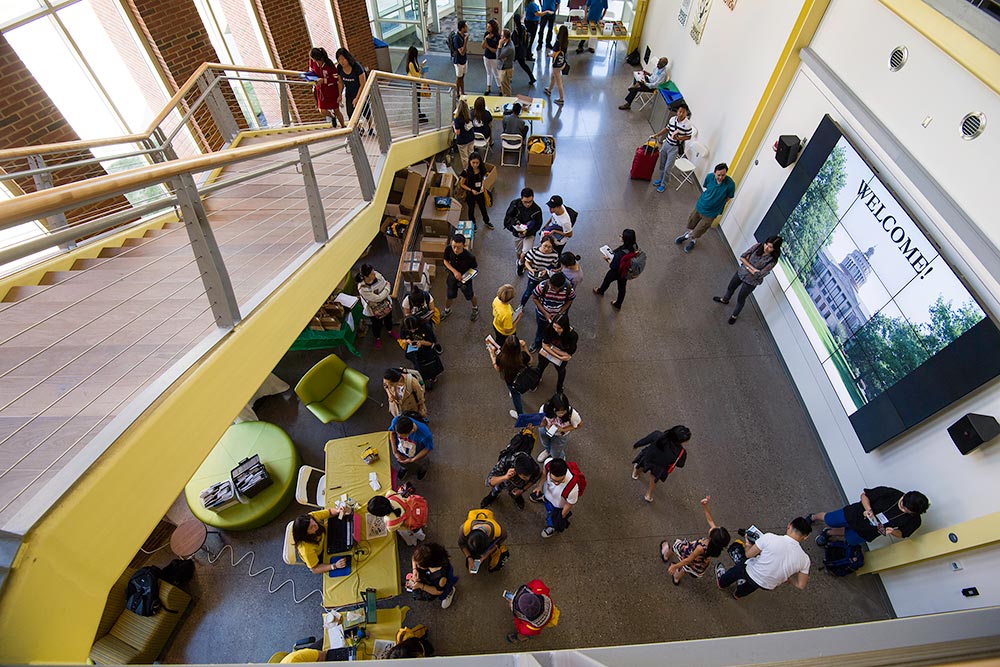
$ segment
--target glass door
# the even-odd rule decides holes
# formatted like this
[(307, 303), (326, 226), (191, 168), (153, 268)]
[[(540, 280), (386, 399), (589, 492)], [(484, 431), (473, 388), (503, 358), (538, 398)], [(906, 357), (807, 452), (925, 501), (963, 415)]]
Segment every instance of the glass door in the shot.
[(426, 0), (368, 0), (370, 16), (372, 17), (372, 29), (375, 36), (388, 44), (391, 52), (395, 52), (393, 59), (394, 68), (410, 46), (416, 46), (422, 53), (427, 51), (427, 23)]

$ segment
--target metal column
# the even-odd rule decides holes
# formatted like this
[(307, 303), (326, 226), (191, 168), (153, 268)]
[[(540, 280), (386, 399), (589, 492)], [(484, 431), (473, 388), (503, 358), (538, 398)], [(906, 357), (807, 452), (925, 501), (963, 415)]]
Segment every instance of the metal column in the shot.
[[(62, 211), (46, 217), (45, 227), (51, 232), (57, 230), (68, 228), (69, 226), (66, 216)], [(40, 191), (54, 187), (54, 184), (51, 173), (47, 171), (43, 171), (32, 175), (36, 190)], [(27, 156), (27, 163), (30, 170), (40, 169), (44, 169), (46, 165), (43, 156), (39, 154)], [(77, 247), (76, 241), (70, 241), (58, 246), (65, 250), (70, 250)]]
[(380, 150), (383, 154), (387, 153), (391, 142), (391, 135), (388, 118), (385, 108), (381, 90), (377, 83), (371, 88), (371, 92), (368, 103), (370, 112), (375, 124)]
[(307, 206), (309, 212), (311, 224), (316, 242), (322, 244), (328, 241), (329, 237), (324, 208), (310, 154), (307, 146), (302, 146), (298, 148), (305, 190)]
[(208, 92), (205, 103), (215, 123), (227, 144), (233, 141), (239, 131), (235, 118), (222, 92), (219, 77), (210, 71), (206, 71), (198, 80), (198, 88), (203, 93)]
[(361, 131), (359, 127), (355, 127), (348, 137), (350, 152), (353, 158), (363, 198), (366, 202), (373, 199), (375, 191), (375, 184), (372, 169), (367, 157), (361, 135)]

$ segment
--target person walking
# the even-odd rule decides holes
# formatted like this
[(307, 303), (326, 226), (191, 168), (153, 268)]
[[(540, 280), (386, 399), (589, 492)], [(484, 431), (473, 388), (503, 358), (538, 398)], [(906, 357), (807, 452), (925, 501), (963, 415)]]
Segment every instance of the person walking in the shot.
[[(541, 8), (537, 13), (539, 17), (539, 22), (538, 43), (536, 50), (541, 50), (543, 43), (547, 49), (552, 50), (553, 48), (552, 40), (556, 16), (560, 6), (560, 0), (541, 0)], [(549, 30), (546, 36), (546, 28)]]
[(393, 418), (389, 428), (390, 446), (393, 457), (393, 464), (397, 471), (397, 479), (403, 481), (411, 469), (417, 469), (417, 480), (423, 480), (426, 474), (428, 462), (427, 457), (434, 447), (433, 438), (428, 426), (421, 421), (404, 415), (400, 415)]
[(456, 32), (449, 38), (453, 41), (449, 44), (452, 55), (452, 62), (454, 66), (456, 75), (456, 98), (460, 100), (465, 93), (464, 81), (467, 70), (468, 56), (469, 29), (465, 20), (458, 20)]
[(554, 366), (557, 373), (556, 393), (563, 394), (568, 363), (577, 350), (578, 340), (578, 334), (570, 325), (568, 313), (563, 313), (562, 315), (551, 321), (543, 334), (541, 348), (538, 354), (538, 368), (539, 380), (544, 375), (544, 371), (550, 364)]
[(477, 321), (479, 314), (478, 300), (474, 292), (474, 276), (471, 272), (478, 267), (477, 260), (471, 252), (465, 249), (466, 239), (461, 233), (457, 233), (452, 236), (449, 244), (444, 253), (443, 262), (449, 273), (446, 279), (446, 299), (445, 308), (441, 316), (442, 321), (451, 314), (452, 303), (460, 291), (467, 300), (472, 303), (471, 321)]
[(528, 276), (527, 283), (519, 304), (523, 307), (531, 297), (536, 287), (558, 269), (559, 261), (559, 255), (555, 250), (551, 237), (545, 236), (537, 247), (531, 249), (524, 257), (524, 268)]
[(537, 31), (538, 31), (540, 16), (539, 17), (540, 7), (537, 0), (526, 0), (524, 7), (525, 13), (524, 20), (524, 24), (527, 35), (527, 40), (525, 44), (526, 60), (530, 62), (534, 61), (532, 49)]
[(502, 348), (504, 342), (507, 338), (516, 334), (516, 329), (523, 315), (523, 308), (518, 308), (516, 313), (511, 304), (517, 292), (511, 284), (505, 284), (498, 288), (496, 297), (492, 303), (493, 321), (493, 334), (496, 344)]
[(543, 462), (543, 476), (535, 490), (528, 497), (533, 502), (543, 503), (546, 511), (546, 526), (540, 535), (544, 538), (549, 538), (557, 532), (563, 532), (569, 525), (569, 519), (581, 493), (579, 480), (564, 459), (550, 457)]
[(446, 550), (442, 545), (435, 543), (422, 543), (414, 550), (411, 560), (412, 570), (406, 576), (405, 588), (413, 594), (414, 599), (425, 601), (439, 600), (443, 609), (450, 608), (455, 595), (458, 578), (455, 574)]
[(336, 65), (323, 48), (315, 47), (310, 50), (309, 59), (309, 70), (317, 77), (314, 90), (318, 109), (326, 117), (330, 119), (333, 127), (341, 126), (346, 127), (346, 123), (340, 108), (340, 85)]
[(722, 563), (716, 565), (717, 583), (722, 590), (739, 581), (733, 595), (734, 599), (741, 599), (760, 589), (773, 590), (788, 581), (799, 590), (804, 590), (807, 584), (810, 565), (810, 559), (801, 546), (811, 532), (810, 522), (805, 517), (797, 517), (788, 524), (784, 535), (766, 533), (757, 539), (754, 545), (746, 550), (746, 558), (727, 570)]
[(711, 174), (706, 175), (703, 185), (703, 191), (689, 217), (687, 224), (687, 232), (675, 238), (674, 243), (679, 245), (687, 241), (683, 248), (685, 253), (690, 253), (697, 241), (712, 225), (714, 221), (723, 211), (728, 200), (735, 196), (735, 182), (727, 174), (729, 166), (725, 163), (718, 163)]
[(575, 291), (564, 274), (560, 272), (556, 272), (547, 279), (538, 284), (532, 295), (532, 300), (536, 308), (536, 334), (530, 351), (534, 352), (540, 349), (543, 334), (548, 323), (556, 319), (569, 310), (576, 296)]
[(563, 199), (560, 195), (552, 195), (546, 203), (550, 216), (542, 231), (542, 237), (551, 236), (554, 249), (558, 254), (562, 253), (568, 240), (573, 236), (573, 228), (578, 218), (578, 212), (565, 205)]
[(675, 586), (680, 585), (686, 574), (696, 578), (702, 577), (709, 568), (713, 558), (718, 558), (730, 542), (730, 535), (727, 529), (716, 525), (709, 508), (710, 495), (700, 500), (709, 528), (708, 536), (697, 540), (675, 539), (672, 549), (667, 540), (660, 542), (660, 556), (664, 563), (668, 564), (668, 571)]
[(663, 139), (658, 165), (659, 178), (652, 183), (660, 193), (664, 191), (670, 172), (678, 156), (681, 143), (692, 138), (692, 127), (688, 119), (690, 115), (686, 104), (682, 103), (678, 107), (675, 115), (670, 117), (665, 127), (657, 133), (650, 135), (650, 139), (655, 140)]
[(624, 229), (621, 235), (621, 244), (613, 250), (610, 258), (605, 255), (604, 259), (609, 263), (609, 268), (601, 285), (593, 289), (593, 293), (602, 297), (613, 282), (617, 284), (617, 300), (611, 303), (614, 308), (620, 310), (626, 293), (632, 259), (638, 252), (638, 248), (635, 231), (631, 229)]
[(467, 168), (470, 156), (473, 151), (475, 138), (474, 133), (474, 127), (468, 106), (464, 100), (459, 100), (456, 108), (453, 126), (455, 137), (455, 143), (459, 156), (462, 171)]
[(582, 424), (582, 418), (577, 410), (571, 406), (565, 394), (556, 393), (544, 404), (541, 411), (542, 419), (538, 428), (539, 440), (543, 448), (536, 459), (541, 463), (548, 457), (565, 458), (565, 450), (569, 433), (579, 428)]
[(479, 152), (474, 150), (469, 156), (467, 168), (462, 172), (459, 182), (460, 187), (465, 193), (466, 202), (468, 207), (468, 214), (475, 231), (476, 223), (475, 207), (478, 206), (482, 214), (485, 226), (489, 229), (494, 229), (494, 225), (490, 222), (487, 201), (487, 196), (484, 185), (487, 172), (486, 167)]
[(728, 284), (725, 294), (721, 297), (713, 295), (713, 301), (722, 304), (728, 304), (738, 287), (737, 304), (727, 322), (731, 325), (735, 323), (744, 306), (747, 299), (752, 292), (775, 267), (780, 257), (783, 240), (781, 236), (771, 235), (762, 243), (758, 243), (752, 246), (739, 257), (740, 266)]
[(536, 81), (532, 68), (528, 66), (526, 60), (533, 60), (531, 56), (528, 32), (522, 22), (520, 13), (515, 12), (513, 16), (513, 29), (511, 32), (511, 40), (514, 46), (514, 61), (525, 71), (529, 78), (529, 86), (535, 85)]
[(382, 347), (381, 336), (383, 325), (393, 338), (398, 338), (393, 329), (393, 304), (391, 295), (392, 287), (384, 277), (369, 264), (363, 264), (356, 279), (359, 295), (363, 302), (363, 314), (370, 319), (374, 341), (374, 346), (377, 351)]
[[(366, 84), (366, 75), (364, 67), (360, 65), (350, 52), (344, 48), (340, 48), (334, 53), (338, 64), (337, 68), (341, 97), (344, 99), (348, 118), (352, 118), (356, 107), (360, 102), (360, 95)], [(369, 112), (363, 109), (365, 118), (369, 118)], [(368, 133), (372, 133), (371, 127)]]
[(523, 275), (524, 271), (524, 256), (534, 247), (534, 238), (542, 226), (543, 218), (541, 209), (534, 200), (534, 191), (528, 187), (521, 189), (520, 197), (510, 202), (504, 216), (504, 227), (513, 235), (516, 254), (516, 271), (518, 276)]
[(486, 88), (485, 95), (492, 95), (492, 90), (491, 83), (495, 83), (499, 92), (500, 86), (499, 73), (497, 59), (497, 53), (501, 37), (498, 22), (494, 19), (490, 19), (486, 24), (485, 34), (482, 42), (482, 46), (484, 51), (483, 59), (486, 72)]
[(550, 97), (553, 88), (557, 89), (559, 96), (554, 103), (560, 106), (564, 104), (564, 91), (562, 77), (563, 71), (567, 63), (566, 56), (568, 45), (568, 28), (563, 24), (559, 29), (557, 34), (556, 43), (551, 54), (552, 60), (549, 86), (544, 89), (544, 93)]
[(425, 389), (422, 383), (420, 374), (412, 369), (397, 368), (387, 368), (383, 376), (383, 387), (387, 396), (389, 413), (394, 417), (410, 412), (418, 413), (425, 421), (427, 418), (427, 409), (425, 401)]
[(515, 419), (524, 412), (522, 397), (515, 387), (515, 380), (520, 372), (531, 365), (532, 359), (525, 342), (518, 339), (516, 335), (507, 336), (498, 353), (491, 347), (487, 348), (489, 352), (493, 366), (502, 376), (507, 386), (514, 408), (508, 412)]
[(499, 81), (501, 95), (507, 97), (511, 96), (511, 86), (516, 49), (512, 41), (512, 35), (510, 30), (504, 29), (501, 34), (501, 38), (497, 52), (497, 66), (499, 74)]
[(632, 462), (632, 479), (637, 481), (641, 470), (649, 475), (647, 491), (643, 499), (650, 504), (654, 501), (652, 495), (656, 484), (665, 480), (677, 467), (684, 467), (687, 459), (687, 452), (684, 444), (690, 440), (691, 432), (686, 426), (676, 425), (665, 432), (654, 431), (634, 444), (633, 449), (642, 448)]
[(438, 343), (434, 330), (429, 322), (424, 322), (412, 315), (404, 318), (400, 328), (399, 341), (406, 357), (420, 373), (425, 381), (427, 390), (433, 389), (440, 374), (444, 372), (444, 367), (440, 357), (441, 347)]

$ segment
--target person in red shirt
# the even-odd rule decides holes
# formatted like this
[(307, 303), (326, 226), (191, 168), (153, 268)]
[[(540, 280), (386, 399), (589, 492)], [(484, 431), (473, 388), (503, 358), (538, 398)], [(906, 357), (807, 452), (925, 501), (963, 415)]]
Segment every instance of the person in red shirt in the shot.
[(507, 641), (512, 643), (525, 641), (541, 633), (544, 628), (557, 626), (559, 620), (560, 612), (549, 597), (550, 590), (541, 580), (535, 579), (520, 587), (513, 593), (505, 592), (514, 617), (515, 632), (509, 633), (506, 637)]
[(319, 110), (327, 117), (331, 119), (333, 127), (337, 127), (337, 120), (341, 126), (346, 127), (346, 123), (340, 109), (340, 95), (336, 65), (329, 57), (325, 49), (318, 47), (313, 47), (309, 55), (309, 70), (318, 77), (315, 87), (315, 93)]

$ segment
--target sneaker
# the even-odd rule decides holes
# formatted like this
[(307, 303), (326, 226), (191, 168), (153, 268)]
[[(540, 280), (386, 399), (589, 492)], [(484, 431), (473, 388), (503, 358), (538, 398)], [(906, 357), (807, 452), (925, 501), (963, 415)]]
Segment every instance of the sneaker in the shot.
[(662, 184), (662, 180), (656, 180), (652, 182), (653, 187), (654, 186), (659, 186)]
[(452, 310), (451, 308), (445, 308), (441, 313), (440, 319), (443, 321), (445, 319), (451, 314)]
[(509, 409), (509, 414), (512, 418), (517, 419), (519, 415), (519, 414), (516, 410), (512, 409), (510, 411)]
[(485, 509), (495, 501), (496, 497), (491, 493), (486, 495), (481, 501), (480, 506), (481, 509)]
[(374, 342), (374, 349), (377, 350), (381, 350), (382, 348), (382, 342), (380, 338), (376, 338)]
[(682, 244), (687, 238), (687, 234), (682, 234), (674, 239), (674, 243), (678, 245)]
[[(810, 525), (814, 525), (816, 523), (815, 522), (812, 517), (813, 517), (813, 513), (805, 513), (802, 518), (804, 518)], [(720, 301), (722, 303), (726, 303), (721, 301)]]
[(536, 458), (537, 462), (545, 462), (543, 461), (550, 456), (549, 451), (543, 448), (542, 450)]
[(498, 562), (495, 567), (489, 568), (488, 569), (489, 572), (495, 572), (502, 569), (505, 565), (510, 556), (510, 551), (506, 551), (502, 553)]
[(688, 242), (684, 247), (683, 249), (685, 253), (690, 253), (693, 248), (695, 247), (696, 241), (692, 239), (688, 241)]
[(395, 340), (399, 340), (399, 334), (393, 330), (389, 330), (389, 335)]
[(618, 107), (619, 110), (629, 110), (631, 109), (631, 105), (629, 104), (623, 104)]
[(656, 187), (656, 191), (660, 193), (664, 192), (665, 190), (665, 185), (661, 183), (661, 184)]
[(728, 320), (728, 324), (731, 325), (735, 324), (738, 318), (736, 315), (732, 315)]
[(451, 605), (456, 593), (457, 587), (453, 587), (448, 595), (441, 603), (441, 608), (445, 609), (449, 608)]
[(525, 270), (525, 266), (521, 263), (517, 263), (516, 266), (516, 275), (520, 277), (524, 275)]
[(480, 308), (477, 307), (473, 308), (471, 313), (470, 318), (471, 321), (475, 321), (478, 319), (479, 315), (479, 309)]
[(523, 510), (525, 507), (525, 502), (522, 494), (516, 496), (512, 496), (516, 506), (519, 510)]
[(484, 221), (486, 228), (491, 230), (495, 229), (495, 227), (492, 223), (488, 221)]
[(417, 481), (422, 480), (426, 477), (427, 471), (425, 470), (419, 470), (417, 473)]
[(824, 530), (816, 537), (815, 541), (817, 546), (824, 547), (828, 544), (829, 540), (829, 536), (826, 530)]
[(729, 300), (721, 297), (715, 296), (713, 296), (712, 299), (714, 302), (722, 304), (728, 304)]
[(722, 589), (721, 580), (722, 575), (726, 572), (726, 567), (722, 563), (718, 563), (715, 568), (715, 573), (717, 581), (717, 585)]
[(555, 529), (548, 526), (541, 531), (541, 537), (545, 538), (549, 538), (555, 534)]
[(529, 500), (536, 503), (543, 503), (543, 496), (541, 493), (531, 492), (529, 495)]

